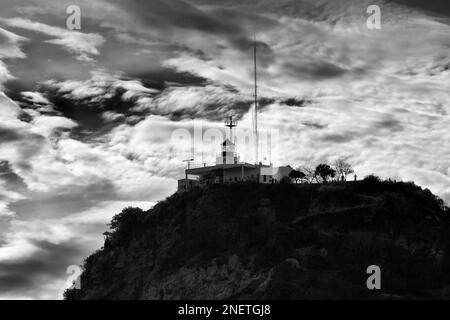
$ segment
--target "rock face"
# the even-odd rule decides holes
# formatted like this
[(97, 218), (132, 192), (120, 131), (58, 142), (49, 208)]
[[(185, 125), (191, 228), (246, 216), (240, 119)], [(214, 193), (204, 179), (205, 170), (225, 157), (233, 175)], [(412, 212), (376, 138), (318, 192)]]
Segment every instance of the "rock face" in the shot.
[[(112, 220), (110, 233), (103, 248), (86, 259), (81, 280), (81, 290), (70, 289), (65, 292), (65, 299), (382, 299), (415, 298), (450, 298), (450, 242), (449, 211), (436, 196), (412, 184), (366, 180), (362, 182), (318, 185), (264, 185), (252, 184), (222, 185), (174, 195), (147, 212), (133, 208), (126, 208)], [(372, 264), (381, 268), (382, 289), (374, 291), (368, 290), (366, 268)]]

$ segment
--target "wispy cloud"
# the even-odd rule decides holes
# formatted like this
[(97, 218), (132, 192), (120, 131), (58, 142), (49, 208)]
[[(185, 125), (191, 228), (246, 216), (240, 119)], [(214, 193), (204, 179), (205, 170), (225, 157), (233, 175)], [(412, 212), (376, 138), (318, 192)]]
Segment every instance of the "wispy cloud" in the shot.
[(58, 27), (51, 26), (43, 23), (32, 21), (28, 19), (18, 18), (1, 19), (0, 21), (10, 27), (20, 28), (42, 33), (54, 37), (53, 39), (45, 40), (46, 43), (60, 45), (70, 52), (76, 54), (78, 59), (82, 61), (92, 61), (92, 56), (99, 55), (99, 51), (98, 49), (105, 41), (101, 35), (92, 33), (89, 34)]

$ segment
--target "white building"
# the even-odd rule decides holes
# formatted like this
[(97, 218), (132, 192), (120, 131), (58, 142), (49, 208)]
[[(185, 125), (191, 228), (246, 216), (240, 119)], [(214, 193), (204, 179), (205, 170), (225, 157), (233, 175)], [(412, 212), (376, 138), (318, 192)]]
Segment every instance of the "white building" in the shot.
[[(204, 187), (212, 184), (231, 183), (255, 182), (268, 184), (273, 183), (279, 183), (283, 177), (288, 177), (293, 168), (289, 166), (283, 167), (274, 167), (271, 165), (265, 165), (261, 163), (257, 164), (252, 164), (239, 161), (239, 157), (237, 153), (235, 144), (229, 139), (226, 139), (221, 145), (221, 152), (217, 155), (215, 165), (211, 166), (205, 166), (194, 168), (189, 167), (185, 171), (185, 178), (178, 181), (178, 191), (186, 191), (193, 187)], [(237, 126), (230, 116), (230, 122), (227, 122), (227, 127), (230, 127), (230, 137), (232, 137), (232, 128)]]

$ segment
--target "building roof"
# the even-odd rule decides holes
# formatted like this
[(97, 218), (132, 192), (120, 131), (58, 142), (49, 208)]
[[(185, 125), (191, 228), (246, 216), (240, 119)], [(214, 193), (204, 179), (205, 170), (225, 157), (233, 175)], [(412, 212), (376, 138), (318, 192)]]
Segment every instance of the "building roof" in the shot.
[(244, 167), (245, 168), (249, 168), (253, 169), (257, 167), (256, 165), (247, 163), (239, 163), (237, 164), (227, 164), (210, 166), (197, 168), (190, 169), (186, 170), (186, 174), (197, 175), (204, 174), (210, 172), (212, 172), (218, 170), (224, 170), (238, 168)]

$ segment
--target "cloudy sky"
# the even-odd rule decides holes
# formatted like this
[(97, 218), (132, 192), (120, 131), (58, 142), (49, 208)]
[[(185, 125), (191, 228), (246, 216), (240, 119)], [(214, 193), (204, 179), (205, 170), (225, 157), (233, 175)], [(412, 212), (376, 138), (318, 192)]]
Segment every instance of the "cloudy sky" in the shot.
[[(192, 130), (196, 124), (206, 128), (222, 128), (223, 118), (233, 113), (240, 121), (239, 130), (251, 128), (252, 87), (252, 42), (256, 32), (258, 51), (261, 101), (260, 128), (278, 131), (277, 164), (310, 165), (333, 161), (337, 156), (347, 157), (361, 177), (370, 173), (418, 183), (450, 202), (450, 5), (448, 0), (409, 1), (343, 0), (146, 0), (0, 0), (0, 298), (60, 299), (66, 284), (68, 266), (81, 264), (83, 258), (102, 246), (102, 233), (113, 214), (130, 205), (147, 208), (176, 191), (176, 180), (181, 177), (189, 151), (172, 138), (177, 129)], [(81, 7), (81, 30), (70, 30), (66, 28), (67, 8), (70, 4)], [(379, 5), (382, 14), (380, 30), (371, 30), (366, 26), (368, 5)], [(203, 154), (202, 161), (213, 161), (212, 152)]]

